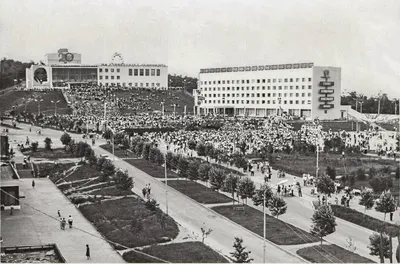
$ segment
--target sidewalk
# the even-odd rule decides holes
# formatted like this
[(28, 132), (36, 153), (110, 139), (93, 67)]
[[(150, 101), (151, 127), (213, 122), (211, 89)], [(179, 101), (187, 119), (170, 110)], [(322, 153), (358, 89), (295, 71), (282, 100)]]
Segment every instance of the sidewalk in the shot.
[[(35, 179), (36, 185), (33, 189), (31, 185), (31, 179), (23, 179), (19, 181), (21, 191), (25, 194), (25, 198), (21, 198), (21, 210), (14, 210), (13, 216), (9, 215), (9, 211), (1, 214), (1, 230), (3, 241), (2, 246), (29, 245), (39, 245), (55, 243), (58, 247), (65, 260), (70, 263), (123, 263), (125, 262), (119, 254), (105, 241), (99, 238), (101, 236), (91, 224), (79, 211), (57, 188), (48, 178), (39, 178)], [(70, 229), (67, 226), (65, 230), (60, 230), (60, 224), (58, 220), (57, 210), (60, 210), (62, 216), (67, 219), (70, 214), (74, 220), (74, 228)], [(91, 260), (87, 260), (85, 255), (86, 251), (85, 244), (89, 244), (91, 251)], [(32, 207), (56, 218), (56, 220), (31, 208)], [(81, 229), (89, 233), (85, 233), (75, 228)]]

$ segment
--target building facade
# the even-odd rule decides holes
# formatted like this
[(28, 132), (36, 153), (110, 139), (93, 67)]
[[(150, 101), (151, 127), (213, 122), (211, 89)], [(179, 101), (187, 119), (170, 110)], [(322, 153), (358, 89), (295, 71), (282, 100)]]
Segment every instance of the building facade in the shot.
[(81, 54), (75, 53), (71, 53), (66, 49), (61, 49), (56, 53), (46, 54), (45, 62), (30, 66), (32, 67), (26, 70), (26, 89), (66, 88), (74, 84), (96, 84), (100, 86), (118, 86), (134, 88), (139, 88), (160, 89), (164, 90), (168, 89), (168, 67), (163, 64), (125, 64), (121, 54), (117, 53), (114, 54), (110, 63), (91, 65), (81, 64)]
[(314, 63), (296, 63), (292, 64), (254, 66), (202, 69), (200, 70), (198, 88), (194, 93), (195, 99), (196, 113), (200, 115), (215, 114), (224, 114), (228, 115), (261, 117), (286, 114), (307, 119), (340, 119), (341, 68), (334, 67), (314, 66)]

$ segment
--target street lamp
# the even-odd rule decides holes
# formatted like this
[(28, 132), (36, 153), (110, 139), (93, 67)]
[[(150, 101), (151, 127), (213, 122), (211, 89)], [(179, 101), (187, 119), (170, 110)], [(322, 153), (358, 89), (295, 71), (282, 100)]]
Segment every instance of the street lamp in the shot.
[(44, 101), (42, 100), (44, 99), (36, 100), (38, 99), (34, 99), (37, 103), (38, 101), (38, 115), (40, 115), (40, 102)]
[(56, 109), (57, 111), (56, 104), (60, 102), (60, 100), (57, 100), (55, 103), (52, 99), (51, 102), (52, 103), (54, 103), (55, 114), (56, 116)]
[(166, 102), (161, 102), (161, 106), (162, 106), (161, 110), (162, 112), (162, 116), (164, 116), (164, 103)]

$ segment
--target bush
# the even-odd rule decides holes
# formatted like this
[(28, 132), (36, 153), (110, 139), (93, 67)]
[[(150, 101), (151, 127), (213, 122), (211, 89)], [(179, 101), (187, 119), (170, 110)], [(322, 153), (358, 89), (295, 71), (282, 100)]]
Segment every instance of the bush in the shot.
[(151, 211), (155, 212), (159, 207), (159, 205), (156, 199), (150, 199), (146, 201), (145, 204), (146, 208), (150, 210)]
[(66, 146), (69, 145), (70, 141), (71, 143), (71, 137), (68, 133), (64, 133), (60, 138), (60, 140), (62, 143), (62, 144)]
[(364, 181), (366, 178), (365, 174), (366, 174), (364, 169), (363, 168), (359, 168), (356, 173), (357, 179), (357, 180), (362, 181)]
[(48, 137), (46, 137), (44, 141), (45, 145), (45, 149), (47, 150), (51, 150), (52, 140)]
[(38, 142), (32, 142), (31, 144), (31, 148), (33, 152), (36, 152), (38, 148)]
[(371, 179), (369, 182), (370, 185), (375, 193), (379, 193), (383, 191), (387, 190), (393, 186), (393, 182), (391, 177), (389, 176), (384, 176), (386, 177), (381, 176), (380, 177), (376, 177)]
[(333, 180), (337, 179), (336, 178), (336, 171), (335, 167), (331, 166), (327, 166), (326, 169), (326, 174)]

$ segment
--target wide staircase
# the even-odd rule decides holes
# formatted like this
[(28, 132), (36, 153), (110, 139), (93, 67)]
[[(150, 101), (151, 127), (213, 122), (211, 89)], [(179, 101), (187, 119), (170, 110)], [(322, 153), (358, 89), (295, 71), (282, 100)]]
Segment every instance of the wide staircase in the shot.
[(28, 166), (24, 168), (22, 163), (20, 164), (16, 164), (16, 168), (21, 179), (22, 178), (31, 178), (33, 177), (31, 171), (30, 164), (28, 164)]

